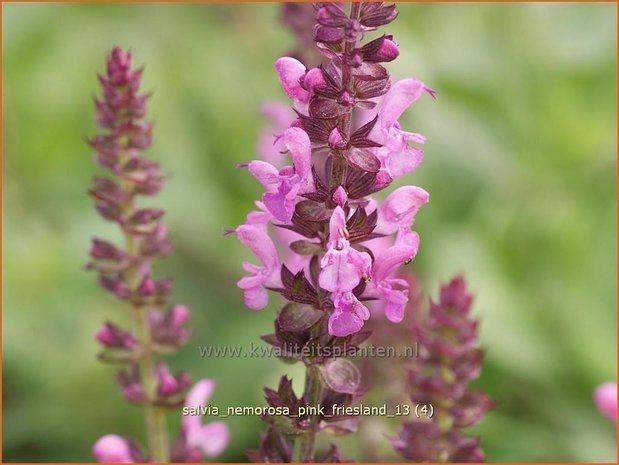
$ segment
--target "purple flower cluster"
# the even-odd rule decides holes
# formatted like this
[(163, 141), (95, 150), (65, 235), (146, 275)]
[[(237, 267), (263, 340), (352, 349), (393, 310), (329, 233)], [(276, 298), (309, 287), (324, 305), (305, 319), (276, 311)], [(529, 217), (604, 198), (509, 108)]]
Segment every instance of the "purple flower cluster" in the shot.
[[(304, 393), (297, 397), (288, 378), (282, 377), (278, 390), (265, 389), (265, 398), (270, 407), (286, 407), (291, 415), (262, 418), (269, 424), (258, 449), (247, 453), (253, 461), (341, 461), (338, 449), (334, 446), (323, 452), (314, 451), (315, 434), (322, 430), (342, 434), (355, 431), (360, 417), (306, 413), (308, 408), (349, 406), (363, 394), (359, 370), (351, 361), (333, 356), (355, 348), (371, 335), (362, 328), (371, 315), (365, 302), (373, 300), (391, 322), (401, 322), (408, 299), (408, 282), (397, 278), (398, 269), (416, 256), (419, 236), (411, 229), (418, 209), (430, 199), (425, 190), (409, 185), (392, 191), (382, 203), (372, 197), (398, 177), (412, 172), (421, 162), (422, 150), (414, 144), (424, 142), (423, 136), (402, 130), (398, 121), (403, 112), (425, 92), (434, 95), (433, 91), (412, 78), (393, 83), (383, 63), (394, 60), (400, 52), (392, 37), (385, 35), (363, 44), (364, 35), (396, 19), (395, 6), (376, 2), (363, 2), (344, 7), (337, 3), (314, 3), (313, 39), (323, 60), (314, 59), (309, 67), (292, 57), (282, 57), (275, 62), (275, 70), (286, 95), (293, 101), (293, 111), (273, 103), (264, 108), (276, 137), (260, 139), (259, 150), (264, 159), (242, 164), (264, 187), (264, 192), (245, 222), (232, 231), (256, 256), (260, 264), (246, 262), (241, 265), (248, 275), (239, 280), (247, 308), (258, 310), (268, 306), (270, 292), (279, 293), (287, 302), (277, 315), (274, 333), (262, 337), (264, 341), (283, 350), (285, 360), (302, 362), (307, 366)], [(295, 6), (287, 9), (283, 20), (297, 32), (301, 46), (305, 43), (306, 11)], [(306, 58), (313, 55), (302, 50), (294, 56)]]
[(412, 402), (433, 410), (433, 415), (428, 414), (423, 420), (404, 423), (397, 438), (392, 441), (397, 452), (407, 459), (419, 462), (480, 462), (484, 460), (484, 454), (480, 446), (479, 438), (462, 436), (462, 430), (479, 422), (487, 410), (493, 407), (494, 403), (483, 391), (470, 389), (468, 384), (479, 376), (483, 357), (482, 351), (478, 349), (477, 322), (470, 315), (472, 296), (467, 290), (465, 280), (457, 277), (441, 289), (438, 303), (431, 302), (428, 314), (416, 321), (414, 328), (414, 335), (420, 346), (420, 353), (409, 373), (410, 393)]
[(174, 287), (171, 278), (155, 278), (152, 271), (152, 263), (171, 252), (166, 226), (161, 222), (164, 210), (138, 207), (136, 201), (139, 196), (154, 196), (162, 189), (163, 179), (159, 164), (140, 155), (151, 143), (151, 124), (144, 120), (149, 95), (138, 94), (143, 69), (133, 69), (131, 55), (117, 47), (108, 56), (106, 74), (98, 77), (104, 92), (95, 101), (97, 111), (96, 122), (105, 132), (90, 139), (98, 163), (110, 173), (112, 177), (96, 177), (90, 192), (97, 209), (104, 218), (118, 224), (126, 241), (122, 248), (102, 239), (93, 239), (88, 268), (98, 273), (100, 286), (129, 305), (135, 320), (135, 331), (126, 330), (111, 322), (106, 322), (97, 334), (97, 340), (105, 347), (100, 356), (101, 360), (125, 365), (117, 372), (117, 380), (127, 401), (145, 405), (150, 454), (143, 454), (134, 442), (115, 435), (107, 435), (99, 440), (92, 451), (99, 461), (116, 462), (155, 460), (195, 461), (206, 455), (216, 455), (226, 446), (228, 434), (226, 426), (219, 423), (204, 426), (186, 417), (171, 456), (165, 426), (165, 408), (178, 408), (184, 402), (192, 407), (205, 402), (212, 389), (212, 381), (204, 380), (197, 383), (185, 401), (186, 392), (191, 385), (190, 376), (182, 371), (173, 375), (165, 362), (156, 360), (155, 354), (172, 353), (187, 341), (188, 332), (185, 327), (190, 311), (183, 305), (167, 306), (167, 297)]
[[(364, 34), (390, 22), (397, 16), (394, 6), (376, 2), (352, 3), (349, 14), (338, 3), (317, 3), (314, 40), (329, 64), (308, 69), (296, 59), (288, 57), (279, 58), (274, 65), (282, 87), (294, 103), (296, 118), (278, 137), (278, 142), (290, 158), (291, 164), (280, 166), (259, 159), (243, 165), (263, 185), (265, 192), (257, 203), (258, 210), (250, 213), (245, 223), (235, 229), (239, 240), (257, 256), (261, 264), (244, 263), (243, 267), (249, 274), (237, 283), (244, 292), (246, 305), (252, 309), (263, 309), (268, 303), (268, 290), (278, 292), (290, 301), (311, 305), (327, 317), (329, 335), (343, 337), (359, 332), (370, 315), (364, 300), (377, 299), (383, 302), (387, 318), (393, 322), (401, 322), (407, 298), (407, 282), (393, 277), (400, 266), (412, 260), (417, 252), (419, 237), (411, 228), (417, 211), (430, 198), (423, 189), (412, 186), (399, 187), (381, 203), (370, 196), (390, 185), (393, 180), (414, 170), (422, 160), (422, 150), (414, 144), (424, 142), (424, 136), (402, 130), (398, 120), (402, 113), (425, 92), (435, 94), (418, 80), (404, 79), (393, 83), (382, 63), (396, 59), (400, 52), (392, 37), (384, 35), (363, 45)], [(289, 274), (303, 284), (303, 291), (291, 292), (286, 279)], [(276, 227), (270, 234), (268, 224)]]

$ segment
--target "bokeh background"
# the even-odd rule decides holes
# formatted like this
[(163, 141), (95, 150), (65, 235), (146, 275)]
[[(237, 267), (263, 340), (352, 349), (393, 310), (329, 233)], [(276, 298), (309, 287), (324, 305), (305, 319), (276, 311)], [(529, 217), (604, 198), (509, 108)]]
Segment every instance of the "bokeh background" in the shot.
[[(219, 382), (213, 405), (263, 405), (261, 387), (274, 384), (283, 372), (301, 380), (301, 369), (272, 359), (200, 359), (198, 344), (247, 344), (270, 331), (275, 308), (259, 312), (246, 311), (235, 282), (241, 274), (239, 262), (250, 255), (233, 237), (223, 237), (222, 229), (239, 224), (261, 190), (253, 178), (234, 165), (254, 158), (257, 138), (265, 126), (259, 109), (266, 100), (285, 101), (272, 68), (273, 60), (294, 46), (294, 37), (279, 25), (280, 4), (35, 4), (3, 4), (3, 456), (5, 461), (89, 461), (91, 444), (108, 432), (143, 437), (141, 410), (124, 403), (112, 378), (114, 368), (95, 361), (98, 348), (93, 335), (106, 317), (125, 322), (124, 308), (97, 287), (94, 275), (83, 270), (91, 236), (116, 237), (115, 229), (97, 216), (85, 191), (97, 169), (84, 139), (95, 131), (92, 100), (107, 51), (115, 44), (131, 48), (137, 63), (145, 63), (144, 88), (154, 91), (149, 115), (155, 120), (155, 141), (149, 155), (162, 162), (170, 179), (157, 204), (165, 208), (176, 253), (160, 264), (158, 272), (176, 277), (174, 300), (191, 306), (193, 339), (171, 362), (174, 366)], [(389, 67), (395, 76), (419, 78), (438, 91), (438, 101), (423, 97), (403, 118), (403, 125), (428, 137), (424, 164), (404, 181), (425, 187), (433, 198), (417, 217), (416, 228), (422, 236), (420, 254), (411, 266), (428, 294), (456, 273), (464, 273), (476, 295), (475, 310), (481, 321), (481, 339), (488, 356), (478, 386), (486, 389), (499, 405), (475, 428), (490, 461), (615, 461), (616, 425), (597, 414), (590, 395), (597, 383), (616, 378), (616, 4), (404, 4), (399, 5), (400, 18), (388, 28), (400, 45), (401, 57)], [(229, 418), (233, 440), (221, 460), (245, 461), (244, 450), (255, 447), (262, 425), (256, 417)], [(398, 424), (383, 422), (371, 431), (375, 453), (392, 460), (384, 433), (394, 434)], [(363, 450), (353, 437), (343, 442), (347, 456), (360, 460)], [(174, 429), (179, 418), (169, 418)]]

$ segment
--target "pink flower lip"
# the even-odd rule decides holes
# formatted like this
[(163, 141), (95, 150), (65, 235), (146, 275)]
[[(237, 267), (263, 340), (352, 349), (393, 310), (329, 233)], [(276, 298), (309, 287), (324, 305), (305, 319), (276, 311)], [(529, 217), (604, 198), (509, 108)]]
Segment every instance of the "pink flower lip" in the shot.
[[(230, 434), (226, 425), (221, 422), (213, 422), (205, 425), (201, 423), (199, 416), (191, 415), (183, 416), (182, 425), (186, 440), (187, 449), (199, 451), (203, 455), (210, 457), (219, 455), (225, 448), (229, 442)], [(185, 408), (195, 408), (204, 406), (207, 403), (215, 388), (215, 381), (208, 379), (204, 379), (197, 382), (187, 395), (185, 402)]]

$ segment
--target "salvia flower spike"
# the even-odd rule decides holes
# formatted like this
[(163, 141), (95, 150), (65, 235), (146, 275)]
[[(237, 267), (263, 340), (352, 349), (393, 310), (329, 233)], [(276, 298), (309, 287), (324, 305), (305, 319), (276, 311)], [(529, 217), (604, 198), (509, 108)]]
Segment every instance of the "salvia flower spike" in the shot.
[(117, 223), (126, 242), (121, 247), (102, 239), (94, 239), (90, 252), (91, 260), (86, 267), (98, 273), (100, 286), (114, 296), (127, 303), (135, 322), (133, 330), (124, 329), (112, 322), (106, 322), (95, 336), (104, 348), (100, 355), (101, 360), (121, 364), (116, 378), (127, 401), (144, 406), (148, 439), (147, 449), (142, 450), (136, 441), (113, 434), (102, 436), (93, 447), (93, 454), (100, 462), (193, 461), (219, 454), (228, 442), (228, 429), (220, 422), (203, 425), (194, 419), (186, 419), (174, 444), (170, 447), (166, 422), (166, 411), (184, 405), (191, 408), (200, 407), (209, 397), (214, 387), (211, 380), (200, 380), (185, 396), (192, 383), (188, 373), (172, 373), (166, 363), (158, 358), (158, 354), (173, 352), (187, 342), (188, 332), (185, 326), (190, 311), (183, 305), (167, 305), (167, 299), (174, 286), (170, 278), (155, 278), (152, 267), (155, 261), (170, 253), (172, 247), (167, 237), (167, 229), (161, 221), (164, 210), (138, 207), (137, 199), (141, 196), (155, 196), (163, 187), (163, 178), (159, 164), (140, 155), (151, 143), (151, 124), (144, 119), (149, 96), (138, 93), (143, 69), (133, 69), (131, 54), (115, 47), (108, 56), (105, 74), (98, 77), (104, 92), (95, 101), (97, 123), (104, 132), (89, 139), (98, 163), (109, 172), (107, 177), (95, 177), (90, 193), (100, 214), (107, 220)]
[[(392, 35), (384, 35), (372, 41), (364, 41), (364, 35), (392, 22), (397, 16), (395, 6), (377, 2), (350, 3), (322, 2), (314, 4), (313, 39), (323, 59), (307, 65), (292, 57), (282, 57), (275, 62), (275, 70), (285, 94), (291, 99), (294, 116), (285, 124), (287, 112), (278, 107), (268, 115), (276, 127), (273, 151), (261, 141), (260, 150), (267, 160), (255, 160), (242, 165), (265, 189), (245, 223), (234, 230), (239, 240), (256, 256), (257, 261), (242, 263), (246, 275), (239, 280), (246, 306), (255, 311), (267, 307), (271, 293), (279, 293), (287, 302), (276, 319), (274, 333), (262, 339), (284, 351), (288, 360), (301, 360), (307, 365), (305, 391), (302, 397), (296, 397), (287, 378), (283, 378), (278, 391), (265, 390), (268, 404), (288, 406), (293, 412), (303, 405), (313, 406), (351, 403), (361, 395), (359, 373), (353, 363), (334, 355), (334, 349), (362, 343), (370, 334), (362, 328), (371, 315), (366, 302), (371, 300), (393, 323), (401, 322), (408, 298), (408, 282), (394, 277), (401, 267), (417, 255), (419, 236), (411, 229), (417, 212), (429, 199), (428, 193), (419, 187), (405, 186), (392, 191), (382, 204), (371, 196), (389, 186), (393, 180), (417, 169), (424, 155), (419, 145), (426, 139), (421, 135), (403, 130), (398, 119), (424, 92), (434, 96), (434, 92), (416, 79), (404, 79), (394, 83), (383, 64), (397, 59), (400, 51)], [(261, 461), (295, 461), (339, 460), (339, 454), (334, 447), (322, 455), (314, 452), (314, 436), (320, 430), (343, 432), (355, 430), (356, 418), (310, 415), (282, 419), (266, 418), (269, 425), (258, 450), (249, 452), (251, 459)], [(287, 8), (286, 25), (306, 23), (293, 17), (294, 11), (306, 15), (301, 9)], [(297, 58), (312, 54), (296, 53)]]
[(419, 342), (419, 354), (408, 374), (411, 400), (421, 413), (421, 420), (403, 423), (398, 436), (392, 440), (393, 446), (402, 457), (417, 462), (483, 462), (485, 457), (478, 437), (466, 437), (461, 433), (464, 429), (477, 423), (494, 404), (484, 391), (471, 389), (469, 383), (479, 377), (483, 356), (482, 351), (478, 349), (477, 322), (469, 315), (473, 296), (468, 292), (464, 278), (456, 278), (441, 288), (438, 303), (431, 302), (428, 313), (415, 321), (413, 338)]

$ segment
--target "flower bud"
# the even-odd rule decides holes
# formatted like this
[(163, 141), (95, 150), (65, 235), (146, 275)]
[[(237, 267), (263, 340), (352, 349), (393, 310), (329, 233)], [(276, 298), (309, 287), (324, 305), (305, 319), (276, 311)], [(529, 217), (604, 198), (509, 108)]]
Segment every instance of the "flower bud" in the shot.
[(169, 397), (179, 393), (188, 388), (191, 384), (191, 379), (187, 373), (181, 372), (175, 376), (170, 373), (169, 368), (164, 362), (158, 364), (157, 369), (157, 392), (160, 397)]
[(331, 132), (328, 139), (329, 147), (332, 149), (343, 149), (347, 147), (347, 142), (344, 136), (339, 128), (335, 127)]
[(124, 397), (131, 403), (142, 403), (145, 399), (145, 393), (141, 383), (138, 366), (135, 363), (131, 363), (128, 368), (119, 370), (116, 375), (116, 379), (120, 386)]
[(179, 327), (185, 324), (189, 316), (189, 309), (184, 305), (177, 305), (179, 304), (173, 306), (170, 310), (168, 315), (170, 322), (170, 324), (176, 327)]
[(155, 294), (156, 290), (155, 281), (150, 277), (148, 276), (143, 279), (138, 288), (138, 292), (140, 296), (145, 297)]
[(104, 345), (111, 348), (128, 349), (134, 348), (137, 344), (137, 339), (130, 333), (122, 329), (110, 322), (106, 322), (102, 328), (98, 331), (96, 336), (98, 341)]
[(315, 88), (325, 87), (326, 82), (321, 68), (312, 68), (306, 73), (303, 79), (303, 83), (306, 90), (310, 92), (313, 92)]
[(128, 299), (131, 295), (131, 290), (127, 284), (123, 281), (121, 276), (117, 275), (112, 276), (100, 275), (99, 280), (100, 285), (106, 290), (115, 295), (119, 298), (124, 299)]
[(393, 40), (393, 36), (383, 36), (370, 42), (363, 46), (359, 51), (364, 61), (374, 63), (395, 61), (399, 54), (399, 50), (396, 43)]
[(388, 62), (393, 60), (397, 58), (399, 54), (399, 50), (396, 43), (389, 39), (385, 39), (376, 54), (377, 59), (383, 62)]
[(343, 186), (339, 185), (332, 195), (332, 201), (333, 203), (342, 207), (345, 205), (348, 199), (348, 196)]

